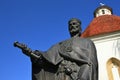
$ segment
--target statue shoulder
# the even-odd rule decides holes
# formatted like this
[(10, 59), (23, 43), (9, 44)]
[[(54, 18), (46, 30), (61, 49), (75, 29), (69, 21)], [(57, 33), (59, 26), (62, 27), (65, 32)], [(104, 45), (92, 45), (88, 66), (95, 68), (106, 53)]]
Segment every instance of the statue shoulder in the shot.
[(90, 43), (94, 43), (93, 42), (91, 39), (85, 38), (80, 37), (80, 40), (83, 41)]

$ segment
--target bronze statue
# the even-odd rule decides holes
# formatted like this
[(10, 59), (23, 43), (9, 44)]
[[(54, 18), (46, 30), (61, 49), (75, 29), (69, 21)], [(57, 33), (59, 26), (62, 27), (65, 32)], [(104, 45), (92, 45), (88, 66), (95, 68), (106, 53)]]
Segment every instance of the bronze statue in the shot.
[(48, 50), (44, 52), (38, 51), (39, 50), (32, 51), (31, 49), (27, 48), (27, 46), (23, 44), (21, 44), (17, 42), (14, 43), (14, 46), (16, 46), (22, 49), (23, 53), (31, 57), (32, 65), (32, 80), (98, 80), (98, 63), (97, 58), (96, 49), (92, 41), (88, 39), (81, 38), (81, 21), (75, 18), (73, 18), (68, 22), (69, 26), (68, 28), (71, 36), (71, 38), (67, 40), (59, 42), (59, 43), (54, 45)]

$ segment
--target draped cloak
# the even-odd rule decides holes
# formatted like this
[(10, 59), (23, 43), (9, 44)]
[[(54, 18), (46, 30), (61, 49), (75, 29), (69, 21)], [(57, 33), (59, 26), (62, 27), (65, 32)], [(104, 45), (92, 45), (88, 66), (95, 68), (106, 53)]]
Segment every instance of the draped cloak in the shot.
[[(42, 61), (40, 60), (35, 61), (35, 59), (32, 60), (32, 80), (98, 80), (98, 63), (96, 49), (92, 41), (91, 40), (78, 37), (74, 37), (67, 40), (60, 42), (59, 43), (54, 45), (49, 49), (45, 52), (41, 52), (44, 59)], [(71, 68), (73, 72), (71, 75), (66, 75), (64, 71), (64, 67), (66, 67), (66, 66)]]

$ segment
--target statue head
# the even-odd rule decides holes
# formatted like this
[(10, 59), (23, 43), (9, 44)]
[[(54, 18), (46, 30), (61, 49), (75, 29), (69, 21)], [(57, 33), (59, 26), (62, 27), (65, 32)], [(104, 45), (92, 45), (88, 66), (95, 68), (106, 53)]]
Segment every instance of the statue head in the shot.
[(82, 32), (81, 25), (81, 21), (80, 20), (76, 18), (73, 18), (69, 20), (68, 25), (69, 30), (71, 37), (77, 37), (81, 36), (81, 30)]

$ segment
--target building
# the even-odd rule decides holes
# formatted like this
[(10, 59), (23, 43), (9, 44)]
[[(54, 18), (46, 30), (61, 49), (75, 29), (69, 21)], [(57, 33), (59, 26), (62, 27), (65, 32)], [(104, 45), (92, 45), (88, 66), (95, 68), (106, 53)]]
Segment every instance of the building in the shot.
[(111, 9), (110, 7), (105, 5), (101, 5), (101, 6), (97, 8), (94, 12), (94, 18), (83, 33), (82, 32), (82, 37), (91, 39), (95, 44), (97, 50), (97, 54), (99, 66), (99, 80), (120, 80), (120, 17), (115, 15), (113, 15), (112, 7)]

